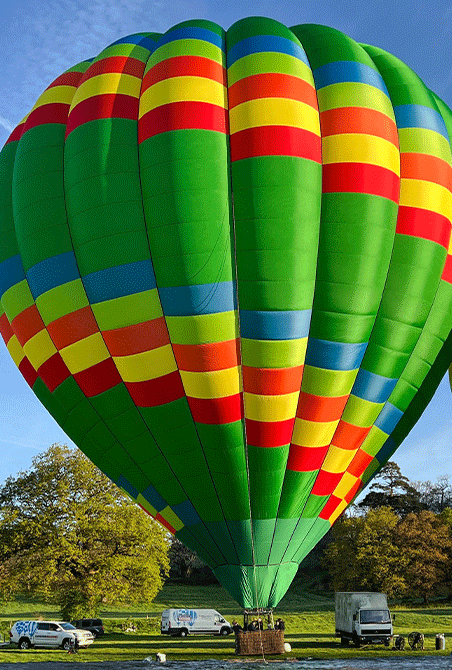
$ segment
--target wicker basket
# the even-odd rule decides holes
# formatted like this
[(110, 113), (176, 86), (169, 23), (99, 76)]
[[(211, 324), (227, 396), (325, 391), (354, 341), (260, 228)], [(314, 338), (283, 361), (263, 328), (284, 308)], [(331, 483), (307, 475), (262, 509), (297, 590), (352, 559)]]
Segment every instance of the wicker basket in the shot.
[(268, 655), (276, 654), (280, 655), (284, 654), (284, 632), (279, 630), (264, 630), (260, 631), (249, 631), (239, 632), (236, 636), (236, 655), (242, 655), (259, 656), (263, 654)]

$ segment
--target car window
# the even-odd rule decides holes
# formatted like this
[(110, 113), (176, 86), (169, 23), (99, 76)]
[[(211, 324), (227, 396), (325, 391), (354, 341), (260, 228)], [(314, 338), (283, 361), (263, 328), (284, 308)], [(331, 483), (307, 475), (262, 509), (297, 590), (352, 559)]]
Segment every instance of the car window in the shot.
[(87, 619), (83, 619), (81, 623), (82, 627), (85, 626), (90, 626), (90, 620)]
[(49, 624), (43, 623), (38, 623), (37, 628), (37, 630), (49, 630)]
[(60, 623), (61, 628), (62, 628), (65, 630), (73, 630), (75, 629), (75, 625), (74, 627), (71, 623), (62, 622), (64, 623)]
[(94, 619), (92, 622), (92, 625), (97, 626), (102, 626), (102, 620), (98, 619)]
[(56, 624), (49, 624), (49, 630), (53, 631), (57, 631), (59, 630), (59, 626)]

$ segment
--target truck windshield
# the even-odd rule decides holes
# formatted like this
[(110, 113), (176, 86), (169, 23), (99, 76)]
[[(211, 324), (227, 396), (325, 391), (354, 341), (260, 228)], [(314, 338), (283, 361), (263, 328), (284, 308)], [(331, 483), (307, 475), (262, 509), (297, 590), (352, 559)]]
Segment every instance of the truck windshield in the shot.
[(360, 610), (360, 623), (369, 624), (373, 624), (382, 623), (386, 624), (391, 622), (390, 614), (388, 610)]

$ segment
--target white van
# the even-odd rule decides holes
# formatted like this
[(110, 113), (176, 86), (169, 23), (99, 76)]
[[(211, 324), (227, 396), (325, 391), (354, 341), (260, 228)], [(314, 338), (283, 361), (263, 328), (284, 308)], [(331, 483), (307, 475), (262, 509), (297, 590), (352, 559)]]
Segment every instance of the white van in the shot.
[(24, 650), (32, 647), (61, 647), (68, 650), (76, 644), (80, 647), (85, 647), (93, 643), (94, 638), (92, 633), (88, 631), (77, 629), (71, 624), (66, 622), (48, 621), (32, 621), (19, 621), (14, 624), (10, 631), (10, 643), (16, 644), (19, 648)]
[(162, 612), (161, 623), (161, 634), (184, 637), (190, 634), (200, 634), (229, 635), (232, 631), (232, 626), (221, 614), (214, 610), (210, 609), (168, 609)]

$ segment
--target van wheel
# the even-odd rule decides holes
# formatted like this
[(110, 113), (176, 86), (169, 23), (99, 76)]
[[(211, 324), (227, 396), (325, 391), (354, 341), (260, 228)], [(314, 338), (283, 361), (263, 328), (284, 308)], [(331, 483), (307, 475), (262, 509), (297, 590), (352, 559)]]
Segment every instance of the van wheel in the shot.
[(228, 627), (222, 627), (220, 631), (220, 635), (226, 636), (224, 635), (229, 635), (231, 631), (230, 630)]
[(22, 650), (26, 650), (31, 648), (31, 643), (29, 639), (25, 637), (21, 637), (23, 638), (20, 638), (18, 644), (18, 648)]
[(349, 643), (349, 639), (342, 636), (341, 637), (341, 641), (340, 639), (341, 646), (348, 646)]
[(188, 634), (188, 630), (184, 628), (185, 629), (181, 629), (180, 634), (181, 637), (186, 637)]
[(73, 646), (71, 641), (69, 638), (65, 638), (62, 643), (62, 648), (67, 651), (69, 651), (72, 647)]

